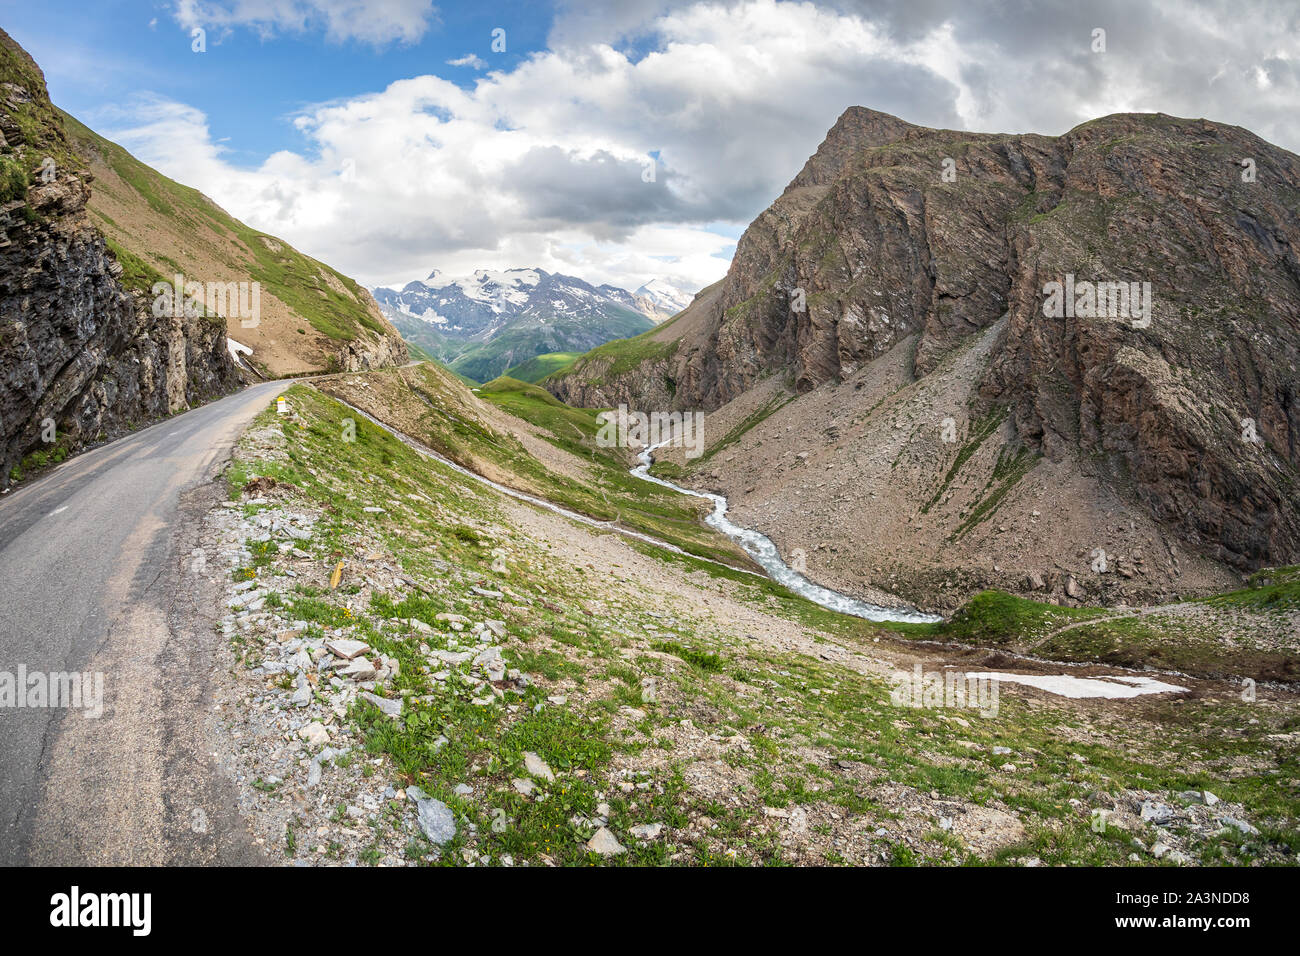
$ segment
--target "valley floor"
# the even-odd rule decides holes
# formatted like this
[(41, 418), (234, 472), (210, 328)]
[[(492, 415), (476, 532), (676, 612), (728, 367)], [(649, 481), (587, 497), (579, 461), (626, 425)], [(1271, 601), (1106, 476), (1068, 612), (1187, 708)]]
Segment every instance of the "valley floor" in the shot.
[[(1300, 742), (1300, 699), (1287, 685), (1152, 675), (1187, 690), (1121, 699), (1072, 699), (1003, 681), (993, 702), (901, 701), (894, 687), (914, 673), (1127, 674), (1112, 666), (1047, 664), (988, 648), (940, 644), (827, 612), (758, 577), (626, 538), (499, 495), (414, 450), (312, 386), (290, 389), (291, 416), (263, 413), (241, 440), (227, 475), (231, 499), (208, 514), (203, 559), (228, 594), (211, 727), (257, 843), (273, 861), (388, 865), (749, 864), (1090, 864), (1295, 863), (1300, 846), (1297, 746)], [(465, 408), (450, 418), (427, 373), (402, 370), (321, 383), (325, 391), (374, 389), (371, 413), (393, 405), (403, 383), (416, 398), (387, 417), (432, 446), (452, 441), (437, 422), (455, 421), (455, 434), (473, 433)], [(653, 499), (639, 503), (660, 531), (673, 523)], [(593, 458), (586, 478), (594, 487), (606, 481)]]

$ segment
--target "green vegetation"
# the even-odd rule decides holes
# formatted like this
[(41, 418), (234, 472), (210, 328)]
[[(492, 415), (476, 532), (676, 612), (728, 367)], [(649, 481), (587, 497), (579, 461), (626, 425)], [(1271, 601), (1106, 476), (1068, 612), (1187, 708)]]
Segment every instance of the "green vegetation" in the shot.
[(972, 509), (953, 533), (953, 539), (959, 538), (992, 515), (1005, 496), (1036, 463), (1042, 456), (1021, 448), (1012, 449), (1004, 448), (999, 450), (998, 458), (989, 481)]
[(106, 236), (105, 243), (109, 250), (122, 267), (123, 271), (119, 278), (122, 285), (128, 289), (148, 295), (152, 294), (152, 288), (155, 283), (169, 281), (162, 273), (147, 262), (124, 248), (112, 239)]
[(583, 354), (576, 352), (554, 352), (538, 355), (529, 360), (506, 371), (503, 376), (529, 383), (537, 383), (551, 375), (568, 369)]
[(29, 183), (27, 172), (19, 162), (6, 156), (0, 156), (0, 202), (6, 203), (16, 199), (25, 199)]
[[(619, 339), (606, 343), (591, 350), (573, 364), (572, 373), (582, 378), (587, 384), (596, 385), (648, 362), (667, 360), (675, 354), (680, 343), (679, 339), (663, 341), (655, 337), (667, 326), (661, 325), (633, 338)], [(600, 368), (597, 378), (588, 377), (588, 370), (594, 366)]]
[[(1094, 811), (1155, 794), (1207, 789), (1244, 809), (1261, 834), (1245, 837), (1228, 829), (1195, 838), (1202, 862), (1276, 862), (1299, 850), (1296, 750), (1281, 739), (1297, 725), (1287, 712), (1201, 696), (1128, 701), (1127, 720), (1107, 719), (1106, 711), (1006, 693), (996, 715), (898, 707), (885, 678), (751, 632), (752, 625), (725, 625), (686, 588), (723, 593), (778, 621), (795, 622), (814, 648), (827, 640), (870, 649), (876, 636), (928, 637), (1012, 647), (1069, 624), (1101, 623), (1105, 609), (1066, 609), (988, 592), (944, 624), (882, 627), (827, 612), (756, 576), (638, 543), (638, 551), (680, 572), (681, 599), (643, 587), (616, 566), (595, 569), (572, 563), (506, 520), (496, 495), (360, 420), (352, 443), (338, 439), (351, 412), (306, 385), (287, 394), (301, 426), (264, 412), (253, 430), (277, 424), (285, 439), (275, 455), (258, 459), (265, 436), (242, 443), (228, 479), (234, 495), (254, 473), (294, 483), (294, 505), (321, 513), (294, 578), (280, 576), (270, 548), (253, 553), (263, 587), (282, 586), (289, 614), (316, 629), (341, 626), (402, 665), (387, 694), (406, 694), (401, 721), (359, 701), (346, 716), (363, 745), (334, 763), (400, 788), (416, 785), (449, 805), (458, 823), (456, 838), (439, 849), (409, 831), (410, 807), (396, 801), (353, 823), (335, 806), (332, 825), (365, 828), (372, 843), (357, 859), (372, 865), (393, 854), (426, 865), (526, 863), (533, 865), (718, 865), (791, 863), (1004, 864), (1035, 858), (1045, 864), (1125, 865), (1148, 829), (1093, 828)], [(458, 672), (433, 681), (421, 644), (440, 651), (464, 645), (436, 616), (448, 611), (479, 619), (504, 607), (474, 597), (471, 583), (510, 593), (503, 652), (531, 681), (501, 702), (478, 705)], [(345, 606), (355, 576), (330, 593), (303, 571), (377, 548), (416, 584)], [(541, 427), (585, 429), (588, 413), (568, 408), (528, 384), (503, 378), (483, 390), (499, 406), (521, 408)], [(284, 834), (287, 856), (338, 856), (333, 836), (295, 822)], [(528, 796), (515, 787), (526, 751), (538, 754), (557, 775)], [(598, 811), (628, 852), (602, 859), (586, 849)], [(1294, 581), (1286, 569), (1251, 583), (1258, 591)], [(635, 840), (631, 827), (654, 823), (665, 828), (659, 839)], [(293, 788), (267, 784), (258, 799), (280, 802)], [(410, 381), (436, 403), (437, 375)], [(973, 841), (963, 821), (1000, 821)], [(806, 816), (806, 835), (797, 838), (786, 822), (795, 811)]]
[(989, 589), (974, 596), (947, 621), (930, 624), (888, 623), (881, 626), (913, 636), (979, 645), (1008, 646), (1029, 642), (1067, 624), (1107, 615), (1107, 610), (1099, 608), (1067, 608), (1028, 600)]
[(69, 452), (68, 444), (64, 437), (60, 437), (51, 447), (33, 451), (24, 456), (22, 460), (10, 468), (9, 481), (15, 484), (31, 477), (36, 474), (65, 460)]

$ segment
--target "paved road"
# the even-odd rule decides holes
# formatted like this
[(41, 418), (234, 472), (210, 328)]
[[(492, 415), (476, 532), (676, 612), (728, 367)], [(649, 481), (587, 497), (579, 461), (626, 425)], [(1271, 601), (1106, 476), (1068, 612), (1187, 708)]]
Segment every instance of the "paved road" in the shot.
[[(197, 516), (225, 494), (215, 477), (242, 429), (284, 386), (265, 382), (77, 457), (0, 499), (0, 823), (0, 863), (157, 863), (260, 862), (234, 810), (234, 796), (213, 769), (203, 744), (213, 632), (208, 596), (215, 583), (193, 574), (185, 560), (198, 538)], [(90, 709), (3, 706), (5, 673), (17, 677), (21, 665), (30, 674), (103, 673), (103, 714), (90, 719)]]

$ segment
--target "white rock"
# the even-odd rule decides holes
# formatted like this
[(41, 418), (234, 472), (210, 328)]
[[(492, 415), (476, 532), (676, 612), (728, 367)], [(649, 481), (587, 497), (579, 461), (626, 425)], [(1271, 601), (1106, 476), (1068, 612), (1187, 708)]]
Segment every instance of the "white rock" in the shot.
[(531, 752), (524, 752), (524, 759), (525, 768), (531, 777), (548, 781), (554, 781), (555, 775), (549, 766), (538, 754)]
[(298, 730), (298, 736), (313, 747), (325, 746), (331, 739), (327, 729), (318, 721), (313, 721)]
[(621, 845), (611, 831), (602, 826), (596, 832), (586, 843), (587, 849), (600, 855), (605, 856), (617, 855), (626, 852), (626, 848)]
[(403, 703), (402, 699), (387, 699), (368, 692), (363, 692), (358, 696), (371, 703), (387, 716), (391, 718), (399, 718), (402, 713)]
[(362, 656), (349, 662), (346, 667), (342, 668), (339, 672), (342, 676), (358, 681), (372, 680), (377, 674), (377, 670), (371, 662)]
[(345, 660), (351, 660), (371, 650), (369, 645), (360, 641), (348, 639), (333, 639), (325, 642), (326, 649), (336, 656)]
[(642, 824), (632, 827), (630, 831), (633, 836), (640, 840), (652, 840), (658, 837), (662, 831), (663, 827), (663, 823), (652, 823), (650, 824)]

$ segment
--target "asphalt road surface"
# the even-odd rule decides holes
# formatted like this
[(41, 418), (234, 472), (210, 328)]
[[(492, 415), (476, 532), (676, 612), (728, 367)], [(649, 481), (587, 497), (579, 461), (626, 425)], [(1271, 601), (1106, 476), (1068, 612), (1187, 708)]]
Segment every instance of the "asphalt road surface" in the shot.
[[(233, 789), (217, 773), (205, 742), (213, 630), (214, 581), (195, 574), (185, 561), (197, 541), (202, 513), (226, 496), (218, 474), (240, 432), (285, 386), (263, 383), (86, 453), (0, 498), (0, 832), (0, 864), (181, 864), (262, 862), (235, 810)], [(25, 667), (29, 705), (33, 674), (103, 674), (103, 713), (93, 718), (95, 677), (91, 676), (80, 708), (2, 706), (5, 672), (13, 682)]]

